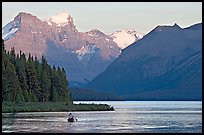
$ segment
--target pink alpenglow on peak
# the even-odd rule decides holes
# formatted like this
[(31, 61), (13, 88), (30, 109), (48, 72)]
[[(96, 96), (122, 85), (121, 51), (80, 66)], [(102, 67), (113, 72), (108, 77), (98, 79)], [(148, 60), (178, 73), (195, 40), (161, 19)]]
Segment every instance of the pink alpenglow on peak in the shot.
[(125, 29), (123, 30), (117, 31), (113, 33), (110, 35), (113, 39), (114, 42), (118, 44), (117, 45), (119, 46), (119, 48), (123, 49), (127, 47), (138, 40), (143, 38), (144, 34), (138, 32), (134, 30), (129, 29)]
[(48, 22), (49, 25), (52, 25), (54, 23), (58, 25), (56, 26), (63, 26), (67, 24), (69, 22), (73, 22), (73, 20), (69, 13), (67, 12), (59, 12), (61, 13), (57, 13), (56, 15), (50, 17), (47, 22)]
[(123, 30), (113, 35), (106, 34), (96, 28), (86, 32), (79, 32), (74, 24), (72, 16), (66, 12), (62, 12), (46, 18), (44, 19), (40, 19), (36, 16), (29, 14), (30, 13), (21, 12), (12, 21), (2, 28), (2, 37), (6, 43), (5, 49), (9, 51), (11, 47), (15, 47), (16, 54), (20, 52), (20, 49), (27, 56), (31, 54), (39, 59), (44, 55), (47, 59), (49, 63), (64, 66), (68, 72), (69, 80), (74, 87), (77, 81), (81, 84), (85, 84), (88, 83), (87, 80), (91, 80), (106, 69), (112, 61), (116, 59), (120, 54), (122, 49), (141, 38), (144, 35), (139, 35), (137, 31), (131, 30)]

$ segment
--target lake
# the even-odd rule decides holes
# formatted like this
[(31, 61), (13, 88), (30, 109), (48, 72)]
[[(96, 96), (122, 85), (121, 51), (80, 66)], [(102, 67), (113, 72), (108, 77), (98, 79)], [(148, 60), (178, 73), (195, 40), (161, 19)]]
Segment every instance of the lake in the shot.
[(76, 112), (70, 112), (77, 118), (78, 122), (68, 123), (67, 118), (68, 112), (37, 112), (15, 113), (16, 114), (8, 113), (2, 113), (2, 132), (33, 132), (68, 133), (179, 133), (202, 133), (202, 101), (75, 101), (74, 104), (83, 103), (105, 103), (110, 105), (114, 107), (116, 111), (112, 111)]

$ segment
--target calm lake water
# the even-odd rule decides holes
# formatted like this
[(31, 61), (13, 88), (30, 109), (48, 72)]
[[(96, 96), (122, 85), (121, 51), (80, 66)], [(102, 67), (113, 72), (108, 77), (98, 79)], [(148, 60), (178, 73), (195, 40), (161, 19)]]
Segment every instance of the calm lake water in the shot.
[(105, 103), (115, 107), (115, 111), (106, 111), (84, 112), (72, 112), (79, 121), (72, 123), (67, 123), (67, 118), (68, 112), (40, 112), (18, 113), (14, 114), (8, 113), (2, 113), (2, 132), (53, 132), (92, 133), (155, 133), (192, 133), (202, 133), (202, 101), (85, 101), (76, 101), (73, 103)]

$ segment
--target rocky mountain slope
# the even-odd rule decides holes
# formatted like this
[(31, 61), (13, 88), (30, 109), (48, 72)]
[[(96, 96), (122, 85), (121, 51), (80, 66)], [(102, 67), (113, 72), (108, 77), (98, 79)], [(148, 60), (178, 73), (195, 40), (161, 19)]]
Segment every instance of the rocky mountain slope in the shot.
[(94, 89), (98, 90), (98, 91), (114, 93), (114, 94), (121, 95), (128, 100), (202, 100), (202, 22), (183, 29), (176, 24), (173, 26), (158, 26), (140, 40), (124, 49), (121, 54), (112, 64), (108, 66), (107, 70), (100, 74), (95, 78), (88, 84), (87, 88)]
[[(54, 65), (61, 66), (65, 67), (67, 74), (68, 79), (71, 85), (75, 86), (85, 84), (91, 80), (100, 73), (104, 71), (111, 62), (119, 56), (121, 52), (121, 48), (113, 39), (110, 35), (105, 34), (99, 30), (95, 29), (87, 32), (79, 32), (74, 24), (73, 19), (69, 13), (65, 12), (59, 13), (48, 18), (43, 20), (40, 19), (36, 16), (32, 15), (29, 13), (21, 12), (10, 22), (2, 28), (2, 37), (5, 41), (6, 49), (10, 50), (11, 47), (15, 47), (16, 52), (19, 53), (21, 49), (28, 57), (29, 52), (34, 56), (36, 55), (40, 59), (43, 54), (48, 61), (49, 64)], [(131, 43), (135, 42), (136, 41), (131, 41)], [(124, 46), (128, 46), (127, 44)]]

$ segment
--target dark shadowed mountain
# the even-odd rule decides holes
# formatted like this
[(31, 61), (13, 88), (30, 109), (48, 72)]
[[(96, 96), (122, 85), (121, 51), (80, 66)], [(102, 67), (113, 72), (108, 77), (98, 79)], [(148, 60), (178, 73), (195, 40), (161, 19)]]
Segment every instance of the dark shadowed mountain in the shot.
[(181, 28), (176, 24), (172, 26), (158, 26), (140, 40), (134, 43), (123, 50), (121, 54), (104, 72), (100, 74), (95, 78), (88, 84), (87, 88), (97, 90), (103, 92), (110, 92), (123, 97), (127, 100), (202, 100), (202, 22), (191, 26), (187, 28)]
[(70, 88), (71, 93), (72, 97), (73, 100), (76, 101), (111, 101), (109, 100), (114, 101), (122, 100), (124, 99), (120, 97), (110, 93), (105, 93), (93, 90), (86, 89), (80, 88)]

